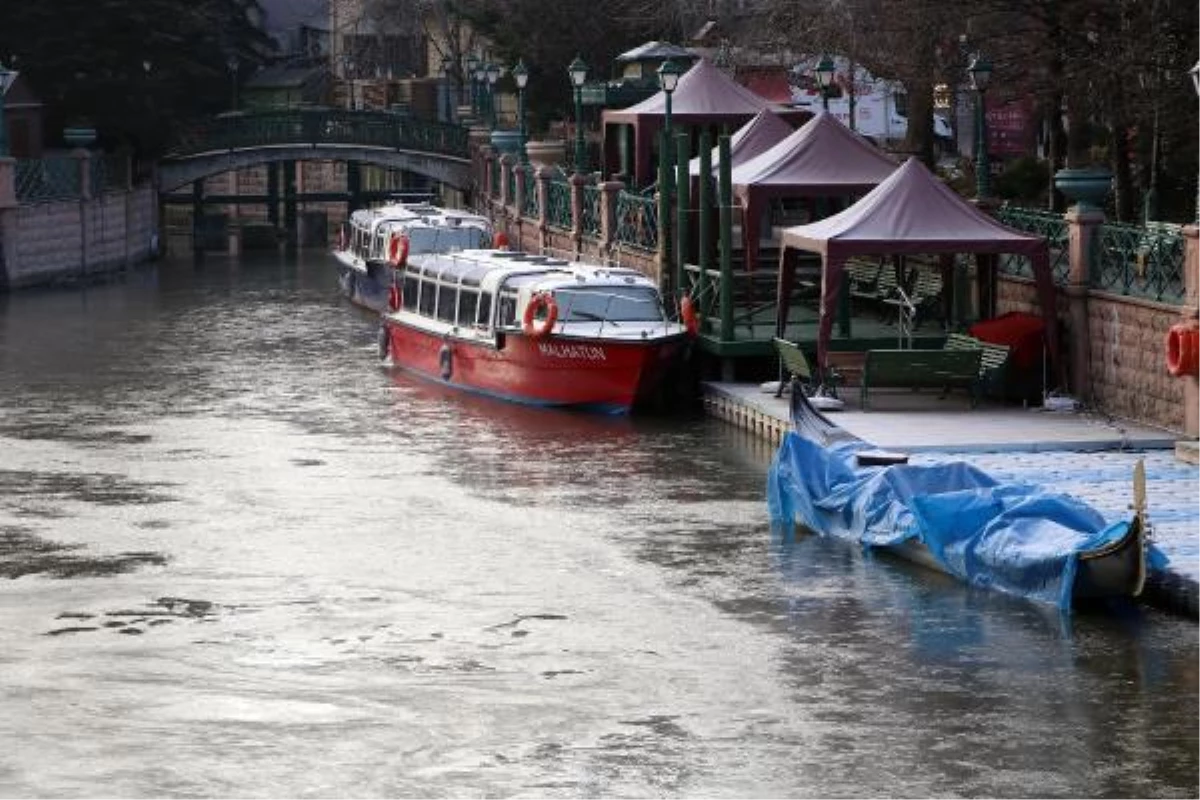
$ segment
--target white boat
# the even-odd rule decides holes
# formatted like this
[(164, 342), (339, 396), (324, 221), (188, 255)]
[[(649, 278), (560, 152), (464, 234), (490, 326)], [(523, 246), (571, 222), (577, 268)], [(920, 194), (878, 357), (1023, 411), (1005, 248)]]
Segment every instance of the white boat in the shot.
[(388, 290), (394, 284), (392, 273), (408, 254), (455, 251), (489, 246), (492, 241), (492, 230), (488, 218), (468, 212), (444, 208), (425, 203), (396, 203), (377, 208), (355, 211), (339, 230), (338, 242), (333, 252), (339, 271), (339, 284), (343, 292), (352, 302), (377, 312), (387, 310)]

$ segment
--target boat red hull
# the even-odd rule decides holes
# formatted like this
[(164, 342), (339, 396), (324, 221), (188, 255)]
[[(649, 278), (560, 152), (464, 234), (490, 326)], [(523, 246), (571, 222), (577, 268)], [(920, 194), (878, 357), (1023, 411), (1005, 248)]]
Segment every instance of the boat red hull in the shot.
[(519, 333), (502, 333), (496, 345), (451, 337), (445, 338), (385, 317), (389, 355), (394, 365), (446, 384), (514, 401), (546, 406), (578, 407), (610, 413), (626, 413), (643, 401), (651, 399), (682, 357), (687, 340), (683, 335), (650, 340), (622, 342), (608, 339), (551, 337), (536, 340)]

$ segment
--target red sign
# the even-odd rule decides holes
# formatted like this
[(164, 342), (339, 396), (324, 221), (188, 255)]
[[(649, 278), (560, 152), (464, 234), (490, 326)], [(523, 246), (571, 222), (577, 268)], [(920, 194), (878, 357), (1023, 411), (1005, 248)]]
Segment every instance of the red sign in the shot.
[(1026, 98), (996, 101), (985, 95), (989, 154), (1002, 157), (1013, 157), (1033, 154), (1036, 143), (1036, 131), (1031, 99)]

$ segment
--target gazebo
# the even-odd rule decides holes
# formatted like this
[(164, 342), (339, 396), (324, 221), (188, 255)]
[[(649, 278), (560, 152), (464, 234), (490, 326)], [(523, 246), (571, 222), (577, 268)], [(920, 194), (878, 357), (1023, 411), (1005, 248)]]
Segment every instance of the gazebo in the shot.
[(788, 136), (752, 158), (735, 164), (732, 174), (733, 193), (742, 207), (745, 263), (751, 269), (757, 262), (761, 223), (768, 203), (772, 198), (856, 198), (876, 187), (897, 169), (897, 162), (827, 113), (820, 113)]
[(816, 360), (823, 371), (826, 366), (833, 321), (847, 259), (859, 255), (940, 254), (943, 286), (952, 286), (954, 254), (976, 253), (980, 309), (988, 308), (995, 296), (996, 273), (994, 259), (980, 256), (1005, 253), (1027, 256), (1032, 264), (1051, 357), (1057, 359), (1057, 337), (1056, 296), (1046, 239), (1006, 227), (958, 196), (913, 157), (855, 204), (841, 212), (814, 223), (784, 229), (778, 282), (777, 332), (785, 331), (798, 251), (814, 252), (822, 257), (822, 278)]
[[(731, 167), (735, 168), (740, 164), (753, 158), (795, 132), (794, 127), (770, 109), (764, 109), (734, 133), (729, 144)], [(698, 155), (689, 162), (689, 173), (693, 176), (699, 176), (701, 167), (701, 160)], [(711, 161), (713, 173), (716, 174), (720, 161), (720, 147), (712, 148)]]
[[(682, 76), (671, 96), (671, 123), (682, 128), (699, 125), (722, 125), (741, 126), (765, 109), (774, 109), (786, 118), (798, 120), (809, 116), (806, 112), (779, 107), (737, 83), (706, 60), (701, 59)], [(660, 92), (629, 108), (602, 112), (606, 164), (620, 163), (623, 172), (628, 166), (628, 142), (625, 129), (619, 128), (610, 137), (609, 126), (627, 126), (632, 129), (633, 162), (631, 176), (636, 185), (645, 185), (653, 181), (654, 165), (651, 158), (652, 142), (665, 123), (667, 99), (666, 92)], [(617, 155), (627, 156), (618, 162)]]

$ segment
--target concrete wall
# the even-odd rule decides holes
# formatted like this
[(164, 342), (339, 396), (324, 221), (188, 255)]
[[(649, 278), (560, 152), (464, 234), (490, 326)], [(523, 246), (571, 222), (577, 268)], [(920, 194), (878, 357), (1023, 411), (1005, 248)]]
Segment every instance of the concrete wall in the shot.
[(128, 190), (108, 192), (90, 199), (61, 201), (0, 208), (0, 285), (13, 289), (57, 282), (121, 268), (152, 257), (152, 239), (157, 231), (157, 196), (151, 187), (144, 186)]

